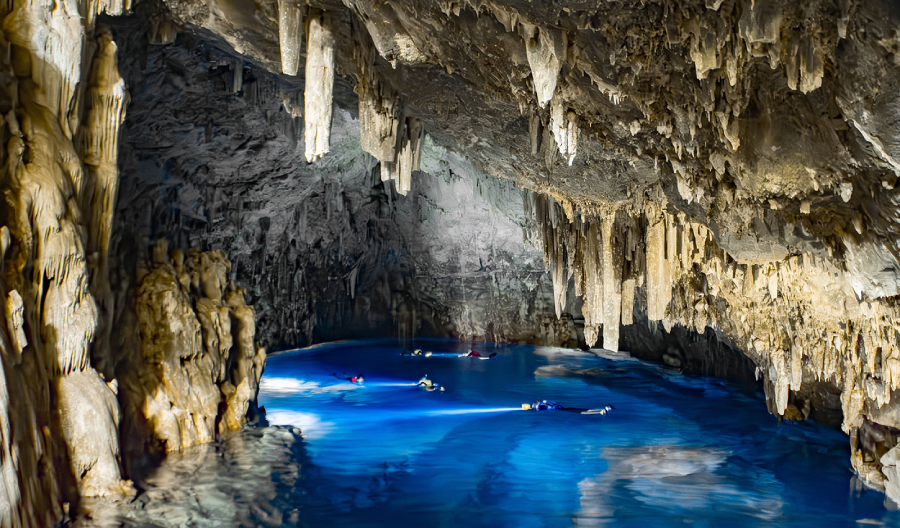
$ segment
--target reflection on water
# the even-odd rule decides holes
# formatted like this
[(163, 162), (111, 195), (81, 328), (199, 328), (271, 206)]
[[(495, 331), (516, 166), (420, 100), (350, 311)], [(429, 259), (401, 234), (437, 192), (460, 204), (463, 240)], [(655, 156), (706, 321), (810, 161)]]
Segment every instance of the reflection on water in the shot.
[[(406, 355), (386, 342), (343, 343), (270, 358), (259, 395), (270, 422), (281, 427), (249, 429), (225, 442), (172, 458), (141, 487), (150, 490), (131, 505), (108, 506), (89, 526), (124, 521), (127, 526), (290, 526), (415, 527), (698, 526), (803, 526), (900, 525), (900, 514), (885, 508), (883, 494), (858, 489), (849, 470), (845, 435), (810, 424), (780, 425), (766, 411), (761, 395), (742, 392), (720, 381), (685, 376), (617, 354), (596, 355), (561, 349), (516, 346), (476, 348), (481, 352), (499, 352), (492, 360), (457, 357), (468, 345), (436, 340), (418, 343), (431, 357)], [(540, 398), (578, 408), (617, 407), (609, 416), (523, 411), (522, 404)], [(333, 372), (364, 373), (366, 382), (359, 385), (334, 378)], [(424, 391), (415, 384), (426, 374), (447, 391)], [(292, 435), (290, 427), (300, 428), (302, 440)]]

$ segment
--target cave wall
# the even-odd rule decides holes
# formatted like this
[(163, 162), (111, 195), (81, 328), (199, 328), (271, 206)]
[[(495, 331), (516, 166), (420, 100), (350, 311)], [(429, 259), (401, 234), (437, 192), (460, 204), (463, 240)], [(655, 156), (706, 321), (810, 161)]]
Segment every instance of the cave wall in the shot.
[(41, 3), (11, 2), (3, 6), (3, 85), (3, 184), (2, 231), (4, 318), (2, 333), (2, 438), (3, 492), (0, 496), (0, 524), (7, 526), (47, 526), (62, 515), (62, 502), (75, 500), (79, 495), (123, 495), (134, 491), (122, 476), (117, 428), (121, 417), (113, 380), (105, 379), (92, 365), (103, 306), (103, 288), (112, 202), (108, 198), (117, 177), (116, 140), (128, 95), (117, 71), (116, 48), (107, 31), (94, 25), (99, 11), (121, 12), (123, 6), (93, 5), (88, 9), (73, 1), (53, 6)]
[[(153, 346), (145, 340), (178, 333), (171, 325), (162, 325), (136, 308), (132, 289), (121, 290), (113, 264), (120, 259), (112, 237), (119, 180), (119, 132), (130, 96), (118, 69), (118, 49), (107, 26), (97, 22), (101, 13), (124, 14), (129, 5), (73, 2), (9, 2), (0, 8), (4, 18), (0, 43), (5, 51), (0, 60), (2, 123), (3, 204), (0, 208), (0, 280), (5, 324), (0, 327), (0, 481), (0, 526), (48, 527), (71, 514), (84, 497), (124, 498), (135, 493), (122, 457), (133, 443), (141, 445), (161, 429), (147, 410), (170, 388), (149, 387), (133, 380), (162, 363), (151, 358), (141, 365), (128, 355)], [(223, 413), (224, 431), (244, 424), (261, 370), (244, 358), (257, 356), (252, 309), (230, 295), (224, 317), (232, 310), (240, 323), (234, 332), (237, 356), (224, 382), (235, 381), (235, 391), (214, 383), (203, 409), (194, 408), (194, 418), (216, 421)], [(119, 327), (122, 315), (138, 311), (132, 322), (150, 325), (142, 343), (138, 325)], [(142, 435), (123, 434), (123, 425), (150, 418)], [(174, 324), (195, 316), (195, 303), (188, 299)], [(185, 364), (170, 361), (164, 379), (177, 379)], [(193, 356), (208, 356), (210, 351), (202, 346), (193, 349)], [(226, 324), (216, 330), (222, 338), (232, 337)], [(206, 330), (196, 327), (191, 338), (201, 338)], [(234, 376), (256, 378), (242, 386)], [(150, 282), (131, 275), (146, 291)], [(201, 260), (209, 256), (198, 251), (193, 255)]]
[[(162, 238), (183, 251), (191, 247), (225, 251), (233, 266), (227, 277), (245, 290), (256, 311), (259, 340), (269, 348), (282, 349), (335, 339), (378, 336), (451, 336), (468, 339), (578, 345), (577, 329), (571, 316), (560, 322), (553, 312), (552, 289), (534, 239), (527, 240), (522, 191), (512, 183), (491, 178), (476, 170), (466, 159), (435, 144), (430, 136), (423, 135), (418, 154), (420, 165), (402, 195), (391, 181), (382, 182), (379, 162), (361, 148), (359, 113), (336, 107), (330, 129), (330, 154), (313, 164), (308, 163), (297, 86), (223, 51), (208, 41), (185, 35), (169, 45), (145, 45), (139, 24), (115, 26), (123, 45), (143, 49), (123, 59), (122, 68), (134, 94), (122, 139), (123, 176), (119, 204), (117, 241), (143, 240), (136, 247), (123, 243), (123, 259)], [(339, 82), (334, 90), (338, 97), (353, 101), (349, 87)]]

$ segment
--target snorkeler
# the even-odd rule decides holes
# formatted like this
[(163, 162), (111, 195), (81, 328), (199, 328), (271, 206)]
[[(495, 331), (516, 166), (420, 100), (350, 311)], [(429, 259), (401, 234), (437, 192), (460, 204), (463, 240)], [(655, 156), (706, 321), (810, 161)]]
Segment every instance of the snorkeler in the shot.
[(339, 379), (349, 381), (353, 383), (361, 383), (365, 382), (363, 374), (358, 374), (355, 376), (347, 376), (346, 372), (339, 376), (333, 372), (333, 376)]
[(491, 355), (486, 356), (474, 350), (469, 349), (467, 353), (459, 355), (458, 357), (471, 357), (480, 359), (485, 360), (493, 358), (498, 355), (496, 352), (489, 354)]
[(582, 414), (595, 414), (604, 415), (614, 409), (612, 405), (607, 405), (603, 408), (599, 409), (569, 408), (561, 405), (555, 402), (544, 400), (536, 400), (533, 404), (522, 404), (523, 410), (546, 411), (559, 411), (576, 412)]
[(426, 375), (422, 377), (419, 381), (417, 385), (427, 391), (432, 391), (437, 390), (444, 391), (444, 387), (437, 384), (427, 377), (427, 373)]
[[(425, 351), (424, 353), (422, 349), (415, 349), (409, 354), (412, 356), (418, 356), (431, 357), (433, 353), (430, 351)], [(406, 354), (406, 350), (402, 351), (400, 355), (403, 356)]]

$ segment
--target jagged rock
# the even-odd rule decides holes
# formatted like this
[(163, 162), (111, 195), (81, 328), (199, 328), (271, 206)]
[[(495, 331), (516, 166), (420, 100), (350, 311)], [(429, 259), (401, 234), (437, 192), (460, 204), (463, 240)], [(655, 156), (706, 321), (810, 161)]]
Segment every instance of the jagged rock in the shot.
[(140, 356), (129, 358), (129, 365), (142, 365), (123, 376), (123, 388), (130, 411), (140, 413), (147, 422), (150, 434), (164, 451), (179, 450), (214, 439), (217, 433), (237, 429), (245, 423), (250, 401), (255, 400), (266, 352), (255, 347), (255, 326), (253, 309), (244, 303), (242, 292), (229, 287), (225, 279), (230, 263), (221, 251), (209, 252), (189, 251), (186, 259), (178, 250), (170, 260), (165, 242), (161, 240), (154, 252), (154, 268), (144, 276), (137, 291), (136, 312), (140, 327)]

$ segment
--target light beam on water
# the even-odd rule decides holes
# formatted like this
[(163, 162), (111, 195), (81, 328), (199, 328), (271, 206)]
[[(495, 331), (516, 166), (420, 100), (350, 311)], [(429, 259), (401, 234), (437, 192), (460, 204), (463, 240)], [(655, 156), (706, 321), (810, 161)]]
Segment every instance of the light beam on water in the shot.
[(514, 411), (519, 411), (524, 409), (521, 407), (505, 407), (495, 408), (473, 409), (452, 409), (428, 411), (424, 414), (431, 416), (456, 415), (476, 414), (483, 413), (494, 413)]

